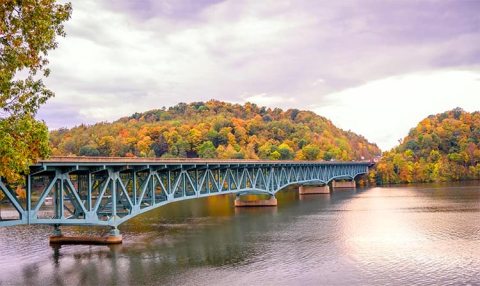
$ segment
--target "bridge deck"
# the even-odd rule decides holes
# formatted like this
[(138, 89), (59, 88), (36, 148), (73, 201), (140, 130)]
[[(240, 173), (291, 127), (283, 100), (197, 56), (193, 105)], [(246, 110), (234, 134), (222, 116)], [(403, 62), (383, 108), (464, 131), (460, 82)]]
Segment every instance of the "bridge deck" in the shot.
[(215, 165), (219, 164), (224, 165), (249, 165), (253, 164), (258, 165), (284, 165), (288, 164), (303, 165), (372, 165), (372, 161), (316, 161), (294, 160), (283, 160), (279, 161), (271, 160), (230, 159), (213, 159), (191, 158), (177, 158), (173, 159), (159, 158), (118, 157), (94, 157), (72, 156), (59, 156), (48, 158), (50, 159), (41, 160), (33, 166), (56, 166), (61, 165), (65, 166), (78, 165), (141, 165), (149, 164), (154, 165), (169, 165), (173, 164), (192, 165)]

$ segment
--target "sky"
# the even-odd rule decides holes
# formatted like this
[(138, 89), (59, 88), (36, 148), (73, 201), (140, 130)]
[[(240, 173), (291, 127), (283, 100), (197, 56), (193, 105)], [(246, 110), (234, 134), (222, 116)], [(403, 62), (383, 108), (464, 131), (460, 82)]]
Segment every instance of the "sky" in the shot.
[(40, 109), (38, 118), (45, 120), (50, 129), (114, 120), (138, 112), (174, 105), (180, 102), (205, 101), (215, 99), (237, 103), (252, 102), (270, 107), (307, 109), (329, 118), (338, 127), (361, 134), (384, 150), (392, 148), (422, 119), (429, 115), (460, 107), (467, 111), (480, 110), (480, 1), (474, 0), (341, 0), (335, 1), (287, 0), (238, 0), (232, 1), (208, 0), (73, 0), (73, 16), (65, 25), (67, 37), (59, 39), (59, 48), (49, 53), (51, 76), (44, 81), (57, 95)]

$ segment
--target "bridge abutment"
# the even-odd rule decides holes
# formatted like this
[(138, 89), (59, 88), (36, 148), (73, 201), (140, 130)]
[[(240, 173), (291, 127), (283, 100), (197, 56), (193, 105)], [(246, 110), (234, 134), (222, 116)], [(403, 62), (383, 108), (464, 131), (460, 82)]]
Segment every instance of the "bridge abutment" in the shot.
[(330, 189), (328, 185), (320, 186), (302, 185), (299, 188), (299, 193), (300, 195), (317, 194), (330, 194)]
[(268, 207), (277, 206), (277, 200), (274, 195), (267, 199), (244, 200), (241, 200), (239, 196), (237, 196), (234, 203), (235, 207)]
[(335, 181), (335, 179), (332, 183), (332, 187), (335, 188), (356, 188), (356, 184), (355, 180), (349, 181)]

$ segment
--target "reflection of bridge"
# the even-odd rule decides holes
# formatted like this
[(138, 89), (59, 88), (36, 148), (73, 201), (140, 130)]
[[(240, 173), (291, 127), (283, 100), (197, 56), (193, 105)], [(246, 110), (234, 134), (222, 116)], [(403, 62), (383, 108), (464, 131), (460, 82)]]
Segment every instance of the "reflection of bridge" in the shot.
[(15, 191), (5, 183), (0, 180), (0, 190), (5, 196), (4, 200), (10, 202), (16, 215), (7, 219), (0, 219), (0, 226), (23, 224), (39, 224), (58, 225), (100, 225), (113, 227), (113, 234), (118, 233), (117, 226), (133, 217), (168, 203), (182, 200), (221, 194), (236, 193), (238, 201), (240, 196), (250, 194), (265, 194), (274, 200), (275, 193), (289, 185), (324, 185), (335, 179), (345, 179), (352, 180), (358, 175), (367, 173), (370, 162), (341, 162), (218, 160), (179, 159), (171, 160), (160, 159), (80, 157), (58, 157), (43, 161), (31, 166), (27, 181), (24, 200), (19, 199), (19, 191)]

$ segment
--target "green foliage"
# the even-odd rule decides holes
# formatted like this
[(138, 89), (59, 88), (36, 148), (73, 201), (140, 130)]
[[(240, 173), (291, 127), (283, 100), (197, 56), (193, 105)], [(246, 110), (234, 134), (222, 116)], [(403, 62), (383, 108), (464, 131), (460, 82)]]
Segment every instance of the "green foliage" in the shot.
[(282, 143), (278, 148), (278, 150), (277, 150), (280, 155), (280, 158), (278, 159), (285, 160), (291, 160), (293, 159), (295, 154), (293, 149), (288, 145), (286, 143)]
[(370, 176), (371, 181), (379, 183), (395, 183), (428, 182), (447, 181), (473, 179), (480, 179), (480, 172), (480, 131), (480, 112), (469, 113), (457, 108), (440, 114), (430, 116), (419, 123), (415, 128), (411, 129), (408, 136), (403, 139), (403, 143), (390, 151), (384, 153), (380, 162)]
[(276, 150), (277, 151), (274, 151), (270, 154), (269, 159), (274, 160), (279, 160), (281, 158), (281, 154)]
[(46, 126), (43, 122), (36, 121), (31, 115), (23, 115), (18, 117), (10, 117), (6, 119), (0, 120), (0, 176), (11, 182), (16, 182), (22, 180), (21, 173), (28, 173), (28, 166), (34, 163), (37, 158), (48, 156), (49, 152), (48, 137), (48, 130)]
[(88, 146), (82, 146), (79, 151), (79, 155), (82, 156), (99, 156), (100, 154), (100, 153), (96, 147)]
[(211, 141), (206, 141), (196, 148), (199, 157), (204, 158), (215, 158), (216, 156), (216, 149), (214, 145)]
[(347, 132), (337, 128), (328, 120), (309, 111), (272, 109), (249, 103), (244, 105), (232, 104), (212, 100), (207, 102), (196, 102), (189, 104), (180, 104), (167, 109), (153, 110), (123, 118), (112, 123), (100, 123), (90, 126), (83, 125), (67, 130), (63, 129), (51, 132), (50, 137), (54, 155), (79, 155), (82, 146), (89, 146), (98, 150), (102, 156), (144, 156), (153, 155), (159, 157), (198, 157), (205, 158), (287, 160), (296, 159), (319, 160), (326, 154), (338, 160), (368, 159), (378, 156), (380, 152), (376, 145), (370, 143), (364, 138), (351, 132)]
[(318, 146), (311, 144), (309, 144), (302, 148), (302, 152), (305, 159), (308, 160), (317, 160), (320, 152), (320, 148)]
[(48, 132), (44, 123), (35, 121), (34, 117), (40, 105), (54, 95), (43, 83), (42, 78), (49, 75), (47, 55), (48, 51), (57, 48), (56, 36), (64, 36), (63, 22), (69, 19), (71, 11), (71, 4), (56, 4), (56, 0), (46, 0), (42, 1), (32, 0), (5, 0), (0, 2), (0, 161), (0, 176), (12, 183), (22, 180), (21, 173), (28, 173), (28, 166), (33, 163), (40, 157), (49, 155)]
[[(48, 61), (46, 57), (48, 51), (57, 47), (56, 35), (64, 36), (63, 22), (69, 19), (71, 11), (71, 4), (56, 4), (54, 0), (39, 1), (35, 0), (3, 0), (0, 5), (0, 60), (0, 108), (9, 115), (24, 114), (35, 114), (39, 106), (52, 96), (53, 92), (46, 88), (38, 74), (45, 77), (49, 75), (50, 71), (47, 67)], [(18, 71), (29, 71), (25, 78), (19, 77)]]

